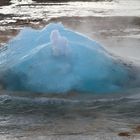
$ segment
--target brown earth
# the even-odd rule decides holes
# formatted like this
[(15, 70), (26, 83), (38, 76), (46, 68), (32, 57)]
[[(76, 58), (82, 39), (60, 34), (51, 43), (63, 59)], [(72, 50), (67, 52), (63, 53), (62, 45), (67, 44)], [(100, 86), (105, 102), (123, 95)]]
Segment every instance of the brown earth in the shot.
[(10, 3), (10, 0), (0, 0), (0, 6), (7, 5), (11, 4)]

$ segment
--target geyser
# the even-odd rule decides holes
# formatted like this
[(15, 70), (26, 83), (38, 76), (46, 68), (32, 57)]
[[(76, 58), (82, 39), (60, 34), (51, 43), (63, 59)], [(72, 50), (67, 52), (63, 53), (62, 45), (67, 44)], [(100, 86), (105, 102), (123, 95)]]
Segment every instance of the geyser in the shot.
[(114, 56), (103, 48), (103, 47), (93, 40), (83, 35), (70, 30), (66, 28), (61, 24), (56, 24), (52, 23), (47, 26), (43, 29), (37, 30), (29, 28), (25, 28), (13, 39), (9, 41), (6, 46), (8, 48), (1, 52), (0, 53), (0, 82), (6, 90), (19, 91), (27, 91), (49, 93), (63, 93), (71, 91), (97, 93), (102, 93), (117, 92), (128, 88), (135, 87), (139, 86), (137, 80), (136, 72), (134, 67), (126, 64), (127, 63)]

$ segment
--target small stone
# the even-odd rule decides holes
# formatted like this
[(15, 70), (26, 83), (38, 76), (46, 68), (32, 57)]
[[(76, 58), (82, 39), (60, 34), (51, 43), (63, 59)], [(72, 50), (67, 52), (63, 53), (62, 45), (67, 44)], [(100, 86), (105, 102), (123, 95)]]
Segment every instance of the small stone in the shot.
[(120, 132), (118, 135), (120, 136), (129, 137), (130, 136), (130, 132)]

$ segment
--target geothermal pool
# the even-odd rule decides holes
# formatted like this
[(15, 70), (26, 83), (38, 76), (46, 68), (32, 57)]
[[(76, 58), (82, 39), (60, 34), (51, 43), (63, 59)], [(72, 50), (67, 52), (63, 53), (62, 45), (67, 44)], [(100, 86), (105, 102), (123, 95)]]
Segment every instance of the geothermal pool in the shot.
[[(44, 140), (48, 139), (53, 140), (69, 140), (73, 139), (86, 140), (130, 140), (128, 139), (136, 140), (140, 140), (140, 91), (139, 87), (123, 92), (119, 92), (114, 94), (82, 94), (75, 92), (70, 92), (67, 94), (51, 94), (17, 91), (7, 91), (1, 86), (0, 97), (0, 140), (24, 140), (26, 139), (31, 140), (35, 139)], [(140, 2), (137, 0), (120, 0), (92, 2), (70, 2), (52, 3), (28, 0), (16, 1), (18, 0), (12, 0), (9, 4), (8, 2), (0, 4), (0, 40), (1, 46), (7, 44), (8, 40), (14, 38), (19, 32), (19, 31), (25, 27), (31, 27), (38, 30), (43, 28), (50, 23), (55, 22), (61, 22), (65, 27), (77, 32), (79, 32), (99, 42), (104, 48), (118, 56), (131, 62), (131, 61), (139, 65), (140, 59)]]

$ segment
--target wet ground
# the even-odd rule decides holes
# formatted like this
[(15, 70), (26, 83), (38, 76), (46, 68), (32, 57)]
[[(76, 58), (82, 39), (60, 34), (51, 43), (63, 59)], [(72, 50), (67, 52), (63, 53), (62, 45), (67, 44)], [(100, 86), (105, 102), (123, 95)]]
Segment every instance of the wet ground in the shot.
[[(10, 93), (5, 91), (0, 91), (0, 140), (42, 140), (110, 140), (140, 140), (140, 95), (140, 89), (136, 89), (124, 94), (118, 93), (118, 96), (107, 95), (98, 97), (89, 95), (83, 96), (76, 93), (71, 93), (67, 95), (44, 95), (18, 92), (14, 93)], [(74, 30), (85, 34), (101, 43), (105, 48), (114, 53), (132, 61), (139, 62), (140, 58), (140, 0), (120, 0), (97, 2), (60, 2), (62, 3), (54, 2), (50, 2), (35, 0), (37, 1), (27, 0), (11, 0), (11, 4), (5, 0), (0, 0), (0, 40), (1, 46), (16, 35), (24, 27), (29, 26), (37, 29), (45, 26), (51, 22), (62, 22), (65, 26)]]

